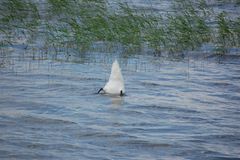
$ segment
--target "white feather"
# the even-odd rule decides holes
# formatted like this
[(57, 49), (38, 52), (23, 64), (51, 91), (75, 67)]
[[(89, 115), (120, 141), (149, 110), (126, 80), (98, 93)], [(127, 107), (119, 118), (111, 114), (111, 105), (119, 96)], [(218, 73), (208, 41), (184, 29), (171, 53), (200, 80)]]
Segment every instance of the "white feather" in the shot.
[(115, 60), (112, 65), (111, 73), (109, 79), (109, 80), (106, 84), (103, 89), (105, 93), (114, 94), (120, 94), (121, 90), (124, 95), (125, 91), (125, 90), (123, 77), (117, 60)]

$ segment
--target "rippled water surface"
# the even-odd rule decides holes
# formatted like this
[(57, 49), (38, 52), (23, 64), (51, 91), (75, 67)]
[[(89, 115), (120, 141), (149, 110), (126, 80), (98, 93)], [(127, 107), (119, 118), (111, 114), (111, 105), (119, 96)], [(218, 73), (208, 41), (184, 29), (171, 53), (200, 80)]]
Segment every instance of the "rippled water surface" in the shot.
[[(208, 60), (199, 60), (185, 59), (178, 61), (165, 60), (151, 56), (134, 56), (127, 58), (106, 53), (89, 53), (82, 57), (77, 57), (67, 60), (56, 59), (54, 60), (30, 53), (24, 52), (20, 49), (13, 49), (13, 53), (3, 54), (6, 52), (1, 51), (0, 88), (0, 159), (127, 159), (240, 159), (240, 111), (239, 107), (240, 97), (240, 63), (239, 59), (231, 60), (217, 61), (212, 59)], [(95, 94), (99, 88), (103, 86), (107, 80), (110, 72), (111, 64), (116, 56), (119, 60), (125, 81), (127, 95), (123, 97), (114, 97)]]
[[(63, 49), (52, 54), (54, 45), (45, 46), (50, 48), (48, 52), (43, 50), (44, 37), (37, 37), (30, 45), (24, 32), (19, 34), (13, 29), (13, 37), (4, 32), (4, 28), (0, 28), (2, 32), (18, 43), (6, 46), (1, 44), (0, 53), (0, 160), (14, 159), (21, 160), (30, 160), (34, 159), (45, 160), (53, 159), (60, 160), (77, 160), (81, 159), (102, 160), (153, 160), (157, 159), (170, 160), (211, 160), (240, 159), (240, 67), (239, 48), (233, 48), (235, 54), (227, 54), (219, 58), (212, 56), (204, 59), (204, 53), (198, 53), (197, 57), (190, 56), (185, 58), (179, 57), (173, 59), (146, 53), (135, 53), (135, 55), (123, 54), (121, 50), (115, 52), (107, 53), (100, 51), (91, 51), (85, 53)], [(126, 96), (122, 97), (95, 94), (99, 89), (104, 86), (108, 79), (112, 63), (116, 57), (119, 61), (125, 81)], [(144, 9), (147, 14), (151, 13), (155, 10), (163, 15), (170, 12), (171, 1), (163, 0), (133, 0), (128, 4), (132, 4), (138, 9)], [(212, 4), (215, 12), (225, 11), (234, 18), (239, 16), (239, 6), (227, 2), (222, 5), (215, 4), (216, 1), (207, 1)], [(44, 3), (39, 6), (41, 16), (51, 16), (45, 13)], [(206, 48), (206, 52), (211, 52), (211, 48)], [(39, 27), (39, 32), (45, 29)], [(4, 37), (0, 34), (0, 40)], [(39, 1), (40, 4), (46, 1)], [(21, 35), (25, 36), (21, 40)]]

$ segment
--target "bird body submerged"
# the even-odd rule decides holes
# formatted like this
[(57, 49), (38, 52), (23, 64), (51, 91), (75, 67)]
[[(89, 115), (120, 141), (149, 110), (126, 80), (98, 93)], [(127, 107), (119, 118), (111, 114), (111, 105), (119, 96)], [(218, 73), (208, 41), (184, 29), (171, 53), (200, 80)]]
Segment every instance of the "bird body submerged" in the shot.
[(116, 95), (118, 94), (122, 96), (125, 92), (124, 82), (120, 67), (119, 68), (119, 64), (117, 60), (115, 60), (112, 65), (111, 72), (109, 79), (109, 80), (104, 87), (100, 89), (98, 93), (102, 90), (105, 92), (103, 93), (112, 94), (116, 94)]

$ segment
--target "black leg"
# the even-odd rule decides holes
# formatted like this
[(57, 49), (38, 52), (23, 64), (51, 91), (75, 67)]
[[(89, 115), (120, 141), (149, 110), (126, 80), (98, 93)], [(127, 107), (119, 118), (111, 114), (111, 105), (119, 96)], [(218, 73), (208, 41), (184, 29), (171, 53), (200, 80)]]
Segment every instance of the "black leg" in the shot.
[(123, 96), (124, 95), (121, 89), (120, 94), (120, 96)]
[(104, 88), (100, 88), (98, 92), (97, 91), (98, 95), (103, 89)]

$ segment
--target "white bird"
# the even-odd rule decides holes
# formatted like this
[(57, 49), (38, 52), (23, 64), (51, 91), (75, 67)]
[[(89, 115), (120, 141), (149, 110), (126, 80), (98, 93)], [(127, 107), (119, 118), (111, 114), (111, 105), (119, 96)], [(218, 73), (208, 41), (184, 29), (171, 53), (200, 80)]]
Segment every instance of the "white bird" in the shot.
[(119, 64), (117, 60), (115, 60), (112, 65), (111, 73), (109, 79), (109, 80), (104, 87), (105, 88), (101, 88), (98, 92), (99, 94), (102, 90), (104, 93), (118, 95), (123, 96), (125, 93), (124, 81), (123, 78), (120, 67), (119, 68)]

